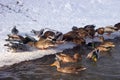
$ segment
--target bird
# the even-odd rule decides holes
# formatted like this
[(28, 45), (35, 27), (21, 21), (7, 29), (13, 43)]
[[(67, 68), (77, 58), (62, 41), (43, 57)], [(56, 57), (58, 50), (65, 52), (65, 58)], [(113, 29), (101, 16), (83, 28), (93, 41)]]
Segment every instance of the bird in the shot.
[(120, 29), (120, 22), (118, 23), (117, 23), (113, 26), (116, 27), (119, 31)]
[(54, 63), (49, 66), (56, 66), (57, 68), (58, 73), (59, 72), (66, 73), (77, 73), (81, 71), (86, 70), (86, 68), (82, 66), (71, 66), (61, 67), (60, 62), (59, 61), (55, 61)]
[(97, 29), (96, 28), (96, 32), (101, 35), (105, 34), (104, 33), (104, 29), (105, 28), (101, 27)]
[(105, 41), (107, 42), (103, 42), (100, 46), (107, 47), (113, 47), (111, 48), (115, 47), (115, 44), (114, 43), (110, 41)]
[(27, 44), (38, 49), (39, 49), (43, 50), (48, 48), (51, 47), (55, 47), (57, 45), (55, 43), (49, 40), (43, 39), (45, 38), (39, 38), (41, 39), (35, 42), (28, 42)]
[(89, 53), (88, 52), (87, 59), (93, 60), (91, 61), (97, 62), (97, 61), (99, 58), (100, 54), (100, 50), (98, 49), (94, 49), (94, 50)]
[(78, 30), (78, 27), (77, 26), (73, 26), (72, 29), (72, 31), (74, 31)]
[(84, 29), (87, 31), (88, 37), (93, 38), (94, 38), (95, 32), (95, 25), (87, 25), (83, 27), (85, 28)]
[(111, 42), (107, 41), (109, 42), (104, 42), (97, 47), (97, 50), (98, 48), (100, 52), (104, 52), (109, 51), (116, 46), (115, 45), (113, 42)]
[(17, 28), (15, 27), (17, 26), (14, 26), (11, 31), (11, 32), (13, 35), (17, 35), (19, 32)]
[(107, 33), (108, 36), (112, 35), (110, 34), (116, 31), (118, 31), (117, 27), (110, 26), (106, 26), (105, 28), (104, 26), (104, 32)]
[(56, 58), (59, 58), (57, 59), (65, 63), (70, 62), (77, 62), (81, 60), (82, 60), (82, 58), (80, 54), (76, 53), (75, 53), (72, 58), (70, 55), (61, 53), (62, 54), (57, 55), (59, 54), (56, 54)]

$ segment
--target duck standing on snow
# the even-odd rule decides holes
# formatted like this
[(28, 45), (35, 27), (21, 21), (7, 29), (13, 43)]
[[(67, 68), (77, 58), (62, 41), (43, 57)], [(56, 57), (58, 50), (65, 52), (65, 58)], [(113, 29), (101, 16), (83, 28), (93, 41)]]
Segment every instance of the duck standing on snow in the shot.
[(56, 66), (57, 68), (58, 73), (59, 72), (66, 73), (77, 73), (86, 69), (85, 67), (81, 66), (75, 66), (77, 67), (72, 66), (62, 67), (61, 66), (59, 61), (55, 61), (54, 63), (49, 66)]
[(11, 32), (13, 35), (17, 35), (19, 32), (17, 28), (15, 27), (17, 26), (14, 26), (11, 31)]
[(81, 60), (82, 60), (82, 58), (80, 54), (77, 53), (76, 52), (72, 58), (70, 55), (64, 54), (60, 53), (62, 54), (57, 55), (59, 54), (56, 54), (56, 58), (59, 58), (57, 59), (65, 63), (68, 62), (77, 62)]
[(108, 36), (112, 34), (111, 33), (118, 31), (119, 30), (115, 27), (111, 26), (107, 26), (104, 28), (104, 32), (108, 33)]
[(39, 31), (32, 30), (32, 32), (36, 35), (41, 38), (42, 37), (49, 40), (57, 42), (62, 41), (63, 37), (63, 33), (52, 29), (47, 28), (43, 28), (45, 29), (42, 29)]
[(45, 38), (40, 38), (40, 40), (35, 42), (28, 42), (27, 44), (31, 46), (35, 47), (39, 49), (46, 49), (50, 47), (55, 47), (56, 46), (55, 43), (49, 40), (43, 39)]
[(120, 29), (120, 22), (118, 23), (117, 23), (113, 26), (116, 27), (119, 31)]
[(84, 28), (87, 32), (88, 33), (88, 37), (92, 38), (93, 40), (95, 33), (95, 26), (93, 25), (87, 25), (85, 26), (84, 27)]

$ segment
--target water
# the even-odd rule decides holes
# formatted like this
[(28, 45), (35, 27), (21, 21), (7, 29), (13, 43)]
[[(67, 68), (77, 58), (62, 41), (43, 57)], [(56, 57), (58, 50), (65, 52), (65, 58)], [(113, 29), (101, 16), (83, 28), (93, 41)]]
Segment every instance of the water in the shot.
[[(21, 63), (16, 64), (12, 66), (8, 66), (3, 68), (1, 68), (0, 75), (0, 80), (120, 80), (120, 52), (120, 41), (119, 43), (120, 38), (116, 39), (114, 39), (116, 46), (116, 47), (111, 50), (111, 51), (107, 53), (103, 53), (105, 54), (101, 56), (97, 63), (92, 62), (88, 60), (87, 61), (84, 54), (82, 62), (75, 63), (77, 64), (75, 65), (80, 65), (80, 64), (84, 65), (87, 69), (86, 70), (81, 72), (77, 74), (69, 74), (61, 73), (56, 71), (56, 67), (53, 67), (49, 66), (54, 60), (55, 56), (53, 55), (44, 56), (44, 57), (39, 59), (30, 61), (26, 61)], [(71, 50), (67, 51), (72, 53), (72, 51)], [(86, 50), (86, 53), (90, 51), (88, 50)]]

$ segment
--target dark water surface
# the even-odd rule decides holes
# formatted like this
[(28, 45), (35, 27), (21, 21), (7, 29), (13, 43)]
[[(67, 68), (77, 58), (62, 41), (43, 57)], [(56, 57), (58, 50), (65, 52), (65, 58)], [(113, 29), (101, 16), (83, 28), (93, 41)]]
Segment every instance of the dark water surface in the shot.
[[(77, 74), (67, 74), (61, 73), (56, 71), (56, 67), (54, 67), (48, 66), (54, 61), (55, 55), (51, 55), (45, 56), (42, 58), (30, 61), (26, 61), (21, 63), (10, 66), (7, 66), (0, 69), (0, 80), (120, 80), (120, 38), (117, 38), (113, 40), (115, 42), (116, 46), (117, 47), (113, 48), (110, 52), (103, 53), (105, 54), (101, 56), (97, 63), (92, 62), (86, 59), (85, 57), (86, 55), (81, 56), (83, 57), (83, 58), (82, 62), (79, 62), (75, 65), (83, 65), (87, 68), (86, 70), (81, 72)], [(71, 50), (67, 50), (67, 52), (71, 52), (69, 53), (75, 52)], [(89, 50), (88, 50), (84, 49), (86, 50), (81, 50), (84, 51), (89, 52)]]

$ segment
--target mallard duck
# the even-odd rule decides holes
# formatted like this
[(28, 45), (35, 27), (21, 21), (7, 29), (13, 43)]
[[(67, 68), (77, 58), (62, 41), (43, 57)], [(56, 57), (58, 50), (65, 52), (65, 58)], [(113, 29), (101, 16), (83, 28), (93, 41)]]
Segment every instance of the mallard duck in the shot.
[(119, 31), (120, 29), (120, 23), (117, 23), (113, 26), (116, 27)]
[(115, 47), (115, 46), (113, 42), (105, 42), (103, 43), (96, 48), (99, 49), (100, 52), (110, 51), (111, 49), (111, 48)]
[(104, 28), (102, 27), (97, 29), (96, 28), (96, 32), (101, 35), (105, 34), (104, 33)]
[(77, 32), (75, 31), (70, 31), (66, 33), (63, 35), (63, 40), (70, 41), (71, 41), (78, 36)]
[(60, 66), (60, 62), (59, 61), (55, 61), (54, 63), (49, 66), (56, 66), (57, 68), (58, 73), (59, 72), (66, 73), (79, 73), (77, 72), (87, 69), (85, 67), (81, 66), (73, 67), (75, 66), (67, 67), (62, 67)]
[(56, 53), (56, 57), (61, 61), (65, 63), (68, 62), (79, 62), (77, 61), (82, 60), (82, 58), (80, 54), (77, 53), (76, 52), (72, 58), (71, 56), (67, 54), (62, 54), (62, 53), (58, 55)]
[(72, 31), (74, 31), (78, 30), (78, 27), (77, 26), (73, 26), (72, 29)]
[(16, 27), (17, 26), (14, 26), (11, 31), (11, 32), (13, 35), (17, 35), (19, 31), (18, 30)]
[(39, 49), (46, 49), (50, 47), (55, 47), (56, 46), (55, 43), (49, 40), (43, 39), (45, 38), (40, 38), (40, 40), (35, 42), (28, 42), (27, 44), (31, 46), (35, 47)]
[(118, 30), (116, 27), (111, 26), (108, 26), (104, 27), (104, 32), (109, 34), (106, 35), (110, 36), (108, 35), (112, 35), (110, 34)]
[(15, 35), (11, 34), (13, 35), (9, 34), (7, 35), (8, 37), (9, 38), (5, 40), (8, 41), (13, 41), (11, 40), (16, 41), (23, 41), (24, 39), (24, 37), (20, 35)]
[(108, 42), (104, 42), (99, 46), (108, 47), (115, 47), (115, 44), (113, 42), (107, 41)]
[(99, 46), (96, 48), (99, 49), (100, 52), (106, 52), (111, 50), (111, 47), (107, 47)]
[(95, 62), (97, 62), (98, 59), (100, 54), (100, 50), (98, 49), (94, 49), (94, 50), (89, 53), (88, 52), (87, 58), (93, 60)]
[(95, 32), (95, 25), (88, 25), (84, 26), (84, 28), (87, 32), (88, 33), (88, 37), (93, 38), (94, 38)]
[(72, 42), (79, 45), (83, 45), (87, 43), (86, 42), (83, 38), (79, 38), (77, 37), (73, 39)]

